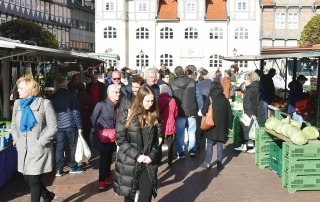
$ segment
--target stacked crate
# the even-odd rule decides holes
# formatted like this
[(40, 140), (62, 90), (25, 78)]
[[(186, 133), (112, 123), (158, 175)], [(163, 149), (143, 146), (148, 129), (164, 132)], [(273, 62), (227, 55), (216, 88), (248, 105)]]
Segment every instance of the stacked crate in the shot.
[(264, 128), (261, 127), (256, 129), (255, 151), (255, 164), (259, 166), (260, 169), (262, 169), (269, 166), (269, 147), (273, 140), (272, 136), (265, 132)]
[(282, 175), (282, 141), (277, 141), (279, 142), (273, 142), (270, 144), (269, 151), (269, 168), (276, 173), (281, 177)]
[(289, 193), (293, 193), (299, 190), (320, 190), (320, 144), (312, 144), (310, 143), (306, 145), (300, 146), (288, 143), (283, 143), (282, 160), (283, 164), (282, 175), (282, 186), (287, 188)]

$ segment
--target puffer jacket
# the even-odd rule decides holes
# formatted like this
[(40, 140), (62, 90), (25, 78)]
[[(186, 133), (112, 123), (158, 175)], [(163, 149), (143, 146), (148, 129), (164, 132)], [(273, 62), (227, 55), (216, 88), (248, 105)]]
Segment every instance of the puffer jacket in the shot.
[(147, 165), (149, 175), (153, 182), (153, 189), (155, 193), (157, 189), (157, 172), (158, 168), (157, 163), (157, 159), (159, 155), (160, 148), (159, 147), (158, 137), (161, 132), (161, 127), (149, 126), (149, 136), (148, 145), (146, 150), (144, 153), (144, 147), (140, 128), (136, 126), (138, 119), (133, 119), (130, 124), (128, 128), (125, 128), (126, 121), (128, 116), (128, 110), (124, 110), (123, 113), (119, 114), (116, 126), (116, 142), (119, 147), (117, 154), (117, 159), (115, 164), (114, 191), (119, 195), (127, 197), (134, 198), (138, 187), (140, 168), (141, 164), (137, 163), (137, 158), (142, 154), (147, 155), (152, 159), (152, 163)]

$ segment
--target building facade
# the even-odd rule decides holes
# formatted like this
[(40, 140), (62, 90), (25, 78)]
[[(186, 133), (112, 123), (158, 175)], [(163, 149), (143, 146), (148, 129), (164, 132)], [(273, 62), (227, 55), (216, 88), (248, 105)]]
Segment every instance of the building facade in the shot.
[(94, 51), (94, 0), (92, 6), (86, 4), (85, 0), (2, 0), (0, 3), (0, 23), (4, 23), (11, 20), (19, 18), (34, 21), (54, 35), (58, 41), (60, 49), (69, 50), (73, 49), (84, 52)]
[[(133, 1), (123, 0), (104, 0), (96, 2), (95, 10), (96, 40), (96, 53), (112, 52), (120, 56), (120, 61), (110, 61), (110, 65), (120, 67), (127, 66), (134, 69), (143, 69), (151, 67), (155, 67), (159, 68), (163, 62), (171, 69), (179, 65), (183, 66), (192, 65), (214, 71), (218, 68), (223, 69), (229, 68), (231, 63), (221, 59), (221, 57), (245, 54), (260, 54), (259, 32), (260, 16), (259, 1), (253, 0), (233, 0), (229, 1), (221, 0), (181, 0), (177, 1), (167, 0), (137, 0)], [(254, 63), (240, 62), (238, 66), (250, 69), (255, 68)]]

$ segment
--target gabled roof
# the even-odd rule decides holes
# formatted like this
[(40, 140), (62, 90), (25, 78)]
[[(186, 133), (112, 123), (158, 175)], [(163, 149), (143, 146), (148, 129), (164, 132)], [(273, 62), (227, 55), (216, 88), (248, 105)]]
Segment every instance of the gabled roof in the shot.
[(178, 1), (176, 0), (159, 0), (159, 6), (158, 19), (161, 20), (177, 20), (177, 9)]
[(206, 20), (226, 20), (228, 19), (227, 12), (226, 0), (206, 0)]

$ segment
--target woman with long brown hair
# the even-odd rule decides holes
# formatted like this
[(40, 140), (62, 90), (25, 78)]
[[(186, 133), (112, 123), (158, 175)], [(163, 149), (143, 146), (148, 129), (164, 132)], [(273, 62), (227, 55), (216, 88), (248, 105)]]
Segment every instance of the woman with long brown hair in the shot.
[(139, 201), (151, 201), (152, 196), (156, 198), (157, 192), (157, 169), (158, 171), (157, 159), (159, 155), (159, 145), (158, 138), (161, 133), (160, 125), (158, 119), (158, 111), (154, 93), (150, 87), (146, 86), (141, 86), (130, 108), (119, 115), (116, 126), (116, 141), (119, 148), (117, 155), (117, 159), (115, 167), (114, 190), (116, 193), (125, 197), (124, 201), (134, 201), (134, 198), (139, 195)]

